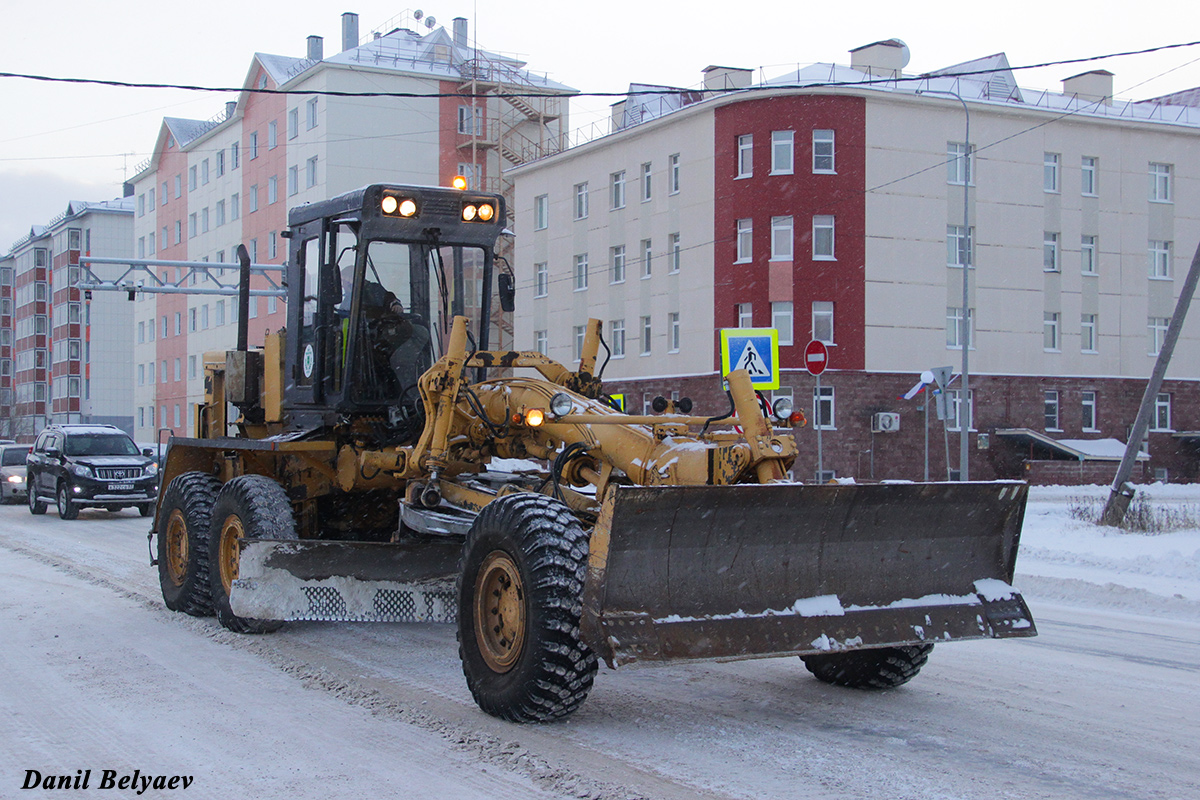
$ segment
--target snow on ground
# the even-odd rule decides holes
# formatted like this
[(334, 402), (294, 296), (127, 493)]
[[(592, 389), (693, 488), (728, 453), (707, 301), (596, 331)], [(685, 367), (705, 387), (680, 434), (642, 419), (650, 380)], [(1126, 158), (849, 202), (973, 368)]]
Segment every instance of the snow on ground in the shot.
[[(1071, 518), (1070, 510), (1085, 497), (1102, 504), (1110, 494), (1108, 486), (1052, 486), (1031, 488), (1017, 563), (1017, 586), (1030, 596), (1147, 614), (1172, 613), (1200, 620), (1200, 529), (1192, 528), (1167, 533), (1141, 534), (1091, 524)], [(1200, 518), (1200, 486), (1155, 484), (1137, 487), (1139, 492), (1145, 492), (1152, 507), (1191, 511)]]

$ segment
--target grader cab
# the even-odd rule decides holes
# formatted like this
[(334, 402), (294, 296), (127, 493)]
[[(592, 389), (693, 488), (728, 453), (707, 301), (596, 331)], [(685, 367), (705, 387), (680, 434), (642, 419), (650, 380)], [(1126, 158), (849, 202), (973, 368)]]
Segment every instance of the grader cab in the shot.
[(171, 440), (153, 530), (163, 596), (169, 608), (196, 615), (212, 614), (235, 632), (268, 632), (287, 620), (457, 622), (463, 673), (482, 710), (513, 721), (546, 721), (570, 714), (585, 700), (599, 664), (795, 655), (822, 681), (860, 687), (898, 686), (917, 673), (936, 641), (1035, 635), (1028, 609), (1011, 584), (1027, 490), (1022, 483), (802, 485), (786, 477), (798, 451), (790, 431), (776, 427), (741, 370), (725, 376), (730, 407), (691, 413), (624, 414), (607, 398), (595, 365), (603, 331), (598, 320), (588, 322), (581, 363), (573, 370), (537, 352), (492, 350), (493, 285), (503, 307), (511, 310), (513, 274), (494, 250), (507, 218), (502, 197), (446, 188), (377, 185), (292, 210), (289, 218), (288, 325), (251, 350), (241, 330), (238, 350), (206, 356), (207, 402), (197, 411), (196, 437)]

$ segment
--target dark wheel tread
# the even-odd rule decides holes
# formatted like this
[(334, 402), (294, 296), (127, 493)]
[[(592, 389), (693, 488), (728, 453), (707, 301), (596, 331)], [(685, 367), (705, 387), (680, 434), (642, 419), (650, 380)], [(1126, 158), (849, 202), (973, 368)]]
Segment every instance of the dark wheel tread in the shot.
[[(212, 511), (221, 483), (216, 477), (200, 472), (186, 472), (173, 479), (163, 494), (162, 512), (157, 520), (158, 554), (160, 577), (165, 602), (168, 608), (195, 616), (212, 616), (213, 610), (210, 587), (207, 538)], [(189, 528), (189, 567), (194, 566), (193, 574), (178, 591), (169, 586), (165, 551), (166, 543), (166, 528), (170, 514), (174, 508), (180, 508)]]
[(891, 647), (806, 656), (802, 658), (808, 670), (820, 680), (835, 685), (853, 688), (879, 690), (895, 688), (906, 683), (916, 676), (927, 661), (934, 645), (929, 643), (920, 645)]
[[(581, 706), (590, 691), (597, 669), (597, 658), (581, 637), (580, 622), (589, 537), (564, 505), (545, 495), (525, 493), (501, 498), (485, 507), (468, 536), (459, 570), (459, 650), (468, 687), (480, 708), (493, 716), (515, 722), (546, 722), (568, 716)], [(521, 552), (525, 564), (527, 597), (531, 600), (530, 628), (526, 636), (527, 655), (523, 655), (512, 671), (523, 670), (525, 676), (515, 685), (501, 687), (479, 657), (474, 643), (472, 597), (474, 577), (466, 574), (475, 541), (493, 538), (486, 534), (511, 531), (512, 542)], [(490, 551), (494, 546), (485, 542), (484, 548)]]
[[(233, 512), (241, 517), (246, 538), (297, 539), (292, 506), (282, 486), (267, 476), (249, 474), (237, 477), (225, 484), (218, 495), (212, 513), (208, 555), (210, 564), (216, 564), (222, 522)], [(282, 621), (245, 618), (236, 615), (232, 610), (220, 576), (219, 567), (210, 569), (210, 581), (213, 609), (220, 623), (227, 629), (237, 633), (257, 634), (274, 632), (282, 626)]]

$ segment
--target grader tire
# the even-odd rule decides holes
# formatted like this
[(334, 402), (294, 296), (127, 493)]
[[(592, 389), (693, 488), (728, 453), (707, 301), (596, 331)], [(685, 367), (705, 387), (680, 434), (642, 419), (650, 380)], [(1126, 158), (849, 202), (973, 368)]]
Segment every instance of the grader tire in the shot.
[(209, 616), (213, 614), (209, 581), (208, 535), (213, 505), (222, 484), (214, 476), (200, 472), (187, 472), (175, 477), (165, 490), (157, 530), (157, 555), (161, 590), (167, 608), (194, 616)]
[(860, 689), (883, 690), (901, 686), (916, 676), (927, 661), (934, 644), (892, 647), (806, 656), (801, 657), (809, 671), (820, 680), (834, 685)]
[(562, 718), (577, 710), (590, 691), (597, 668), (596, 656), (581, 639), (582, 596), (588, 551), (588, 536), (565, 506), (550, 497), (523, 492), (494, 500), (480, 513), (467, 536), (460, 565), (457, 593), (459, 653), (468, 686), (479, 707), (488, 714), (513, 722), (544, 722)]
[(274, 632), (282, 626), (281, 621), (244, 618), (236, 615), (229, 606), (232, 583), (237, 577), (241, 538), (297, 539), (292, 506), (283, 488), (275, 481), (262, 475), (242, 475), (231, 480), (222, 487), (214, 505), (209, 533), (210, 584), (214, 611), (221, 624), (232, 632), (254, 634)]

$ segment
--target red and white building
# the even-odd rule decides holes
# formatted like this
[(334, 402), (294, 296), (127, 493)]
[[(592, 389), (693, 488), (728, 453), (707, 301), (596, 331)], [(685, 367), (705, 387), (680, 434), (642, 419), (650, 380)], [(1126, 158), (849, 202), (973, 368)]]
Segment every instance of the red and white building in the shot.
[(126, 297), (102, 292), (90, 296), (78, 288), (81, 256), (131, 257), (133, 200), (127, 197), (103, 202), (70, 201), (65, 211), (45, 225), (32, 227), (29, 234), (13, 244), (8, 254), (0, 258), (0, 437), (31, 442), (48, 423), (111, 423), (133, 433), (132, 390), (128, 377), (132, 368), (132, 355), (128, 344), (133, 315)]
[[(407, 13), (395, 23), (360, 39), (357, 14), (342, 14), (342, 51), (326, 59), (322, 37), (308, 37), (306, 58), (256, 53), (251, 60), (239, 98), (211, 121), (164, 119), (151, 157), (132, 179), (137, 204), (133, 235), (136, 258), (232, 264), (237, 245), (245, 243), (255, 264), (279, 265), (288, 257), (282, 232), (289, 208), (383, 181), (444, 186), (459, 173), (486, 190), (509, 192), (502, 170), (522, 162), (567, 130), (567, 98), (574, 90), (526, 69), (523, 60), (476, 48), (469, 40), (466, 19), (454, 19), (453, 33)], [(139, 440), (153, 440), (161, 429), (190, 436), (195, 405), (203, 399), (203, 353), (233, 347), (236, 330), (236, 297), (212, 292), (237, 283), (233, 273), (216, 269), (209, 280), (200, 268), (155, 267), (168, 292), (139, 294), (136, 301), (135, 414)], [(250, 307), (250, 344), (261, 343), (264, 331), (284, 325), (284, 298), (256, 297)], [(389, 92), (406, 96), (346, 97), (322, 92)], [(255, 288), (271, 288), (266, 278), (256, 278)], [(515, 90), (521, 97), (502, 97)]]
[[(749, 70), (709, 67), (703, 91), (632, 95), (614, 107), (612, 134), (514, 169), (518, 283), (515, 341), (569, 363), (577, 357), (586, 318), (601, 318), (612, 357), (603, 376), (608, 387), (639, 407), (658, 394), (691, 396), (701, 412), (723, 413), (718, 329), (774, 326), (780, 334), (781, 388), (813, 422), (800, 431), (796, 477), (816, 478), (816, 424), (822, 425), (826, 473), (869, 479), (921, 479), (927, 462), (933, 479), (957, 473), (959, 427), (966, 422), (972, 479), (1015, 477), (1057, 482), (1107, 480), (1115, 470), (1114, 439), (1124, 443), (1200, 235), (1200, 108), (1194, 93), (1136, 103), (1113, 100), (1112, 75), (1102, 70), (1068, 78), (1061, 93), (1022, 91), (1001, 54), (941, 71), (974, 75), (905, 78), (903, 44), (889, 40), (852, 51), (852, 66), (821, 64), (755, 84)], [(1139, 479), (1194, 480), (1200, 470), (1194, 446), (1200, 434), (1200, 323), (1193, 314), (1181, 337), (1156, 406)], [(953, 416), (944, 427), (931, 412), (926, 460), (924, 397), (902, 398), (927, 369), (961, 364), (963, 270), (969, 279), (971, 403), (962, 404), (952, 383)], [(819, 395), (800, 358), (814, 337), (828, 344), (831, 359)], [(899, 431), (877, 432), (879, 413), (899, 413)]]

